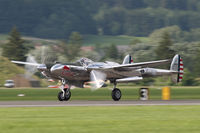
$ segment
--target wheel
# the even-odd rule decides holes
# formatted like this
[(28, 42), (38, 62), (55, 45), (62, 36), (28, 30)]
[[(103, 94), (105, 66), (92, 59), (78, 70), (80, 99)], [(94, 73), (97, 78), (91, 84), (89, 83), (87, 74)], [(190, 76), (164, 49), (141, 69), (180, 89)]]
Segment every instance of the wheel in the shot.
[(63, 92), (62, 91), (58, 93), (58, 100), (60, 101), (64, 101), (65, 98), (63, 96)]
[(66, 90), (65, 93), (65, 97), (64, 101), (68, 101), (70, 99), (71, 95), (71, 91), (70, 90)]
[(71, 96), (71, 92), (70, 91), (66, 91), (63, 97), (63, 92), (62, 91), (58, 93), (58, 100), (61, 101), (68, 101), (69, 100)]
[(112, 99), (115, 101), (119, 101), (121, 98), (122, 94), (120, 90), (121, 89), (115, 88), (112, 90)]

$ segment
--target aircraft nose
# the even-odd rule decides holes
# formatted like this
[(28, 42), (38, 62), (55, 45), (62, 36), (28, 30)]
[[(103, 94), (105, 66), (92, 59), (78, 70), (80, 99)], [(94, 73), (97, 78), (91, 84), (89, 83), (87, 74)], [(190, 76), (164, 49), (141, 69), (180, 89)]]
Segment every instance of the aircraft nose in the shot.
[(50, 73), (55, 73), (60, 70), (62, 70), (63, 66), (64, 65), (59, 64), (55, 64), (57, 65), (52, 66), (50, 70), (52, 72)]

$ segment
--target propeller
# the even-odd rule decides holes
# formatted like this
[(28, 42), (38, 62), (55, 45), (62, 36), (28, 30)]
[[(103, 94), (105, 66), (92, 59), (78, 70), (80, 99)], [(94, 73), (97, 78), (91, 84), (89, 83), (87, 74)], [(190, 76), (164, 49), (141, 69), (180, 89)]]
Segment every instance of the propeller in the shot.
[(96, 90), (102, 87), (104, 84), (106, 78), (106, 74), (103, 73), (99, 71), (93, 70), (90, 72), (90, 78), (92, 86), (91, 88), (92, 90)]
[(26, 78), (30, 78), (37, 70), (37, 66), (41, 65), (39, 64), (38, 64), (34, 57), (32, 55), (28, 55), (25, 66), (25, 71), (26, 69), (25, 74)]
[[(35, 51), (31, 53), (36, 56), (32, 56), (30, 53), (28, 56), (26, 62), (18, 61), (10, 61), (17, 64), (24, 64), (25, 66), (25, 77), (28, 78), (30, 78), (38, 69), (40, 72), (44, 72), (42, 73), (45, 77), (45, 75), (44, 71), (50, 68), (51, 68), (54, 63), (52, 62), (54, 62), (56, 58), (55, 54), (53, 54), (46, 51), (50, 51), (48, 47), (44, 46), (42, 46), (40, 50), (39, 48), (39, 51)], [(39, 59), (42, 64), (37, 63), (36, 58)], [(52, 53), (52, 50), (51, 51)]]

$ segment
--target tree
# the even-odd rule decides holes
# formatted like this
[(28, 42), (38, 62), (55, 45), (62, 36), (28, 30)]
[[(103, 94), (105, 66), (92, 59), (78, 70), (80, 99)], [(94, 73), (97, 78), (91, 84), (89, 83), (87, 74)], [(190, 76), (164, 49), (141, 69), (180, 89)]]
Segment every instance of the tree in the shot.
[[(195, 59), (193, 60), (195, 61), (194, 64), (194, 70), (193, 68), (195, 75), (195, 76), (200, 77), (200, 49), (198, 49), (196, 55)], [(200, 44), (199, 45), (200, 47)], [(199, 47), (198, 46), (198, 48), (199, 48)]]
[(82, 37), (79, 32), (72, 32), (69, 38), (69, 43), (72, 44), (77, 45), (75, 46), (80, 47), (82, 43)]
[(159, 43), (159, 45), (156, 49), (155, 51), (157, 59), (166, 59), (171, 58), (175, 55), (175, 51), (171, 49), (172, 44), (173, 44), (171, 40), (170, 35), (169, 36), (168, 32), (164, 32), (161, 40)]
[(4, 44), (2, 48), (3, 48), (2, 56), (3, 55), (5, 57), (9, 58), (11, 60), (25, 61), (26, 57), (27, 56), (25, 56), (28, 51), (28, 49), (24, 46), (24, 42), (25, 42), (21, 37), (21, 36), (16, 27), (15, 27), (11, 30), (10, 35), (8, 39), (8, 43)]
[(82, 36), (77, 32), (72, 32), (69, 38), (69, 40), (66, 44), (66, 42), (61, 43), (60, 46), (62, 48), (62, 52), (64, 56), (65, 55), (69, 61), (72, 61), (80, 55), (79, 52), (80, 54), (80, 50), (82, 42)]
[(108, 47), (106, 53), (106, 57), (114, 59), (117, 59), (118, 57), (118, 51), (117, 47), (113, 44), (112, 45)]
[(184, 71), (184, 76), (182, 81), (182, 85), (185, 86), (193, 86), (197, 85), (197, 81), (195, 80), (195, 76), (192, 74), (194, 73), (192, 73), (186, 69)]

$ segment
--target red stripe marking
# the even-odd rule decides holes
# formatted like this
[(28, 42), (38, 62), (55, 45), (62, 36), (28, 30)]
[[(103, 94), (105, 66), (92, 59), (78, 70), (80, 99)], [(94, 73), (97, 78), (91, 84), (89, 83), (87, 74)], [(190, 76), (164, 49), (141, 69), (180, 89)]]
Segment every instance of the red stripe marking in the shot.
[(184, 68), (180, 68), (180, 70), (184, 70)]
[(179, 77), (179, 79), (183, 79), (183, 77)]
[(131, 59), (131, 63), (133, 63), (133, 59)]
[(180, 61), (183, 61), (181, 58)]
[(63, 69), (66, 70), (70, 70), (70, 68), (66, 66), (64, 66)]
[(183, 64), (180, 64), (180, 66), (183, 66)]

